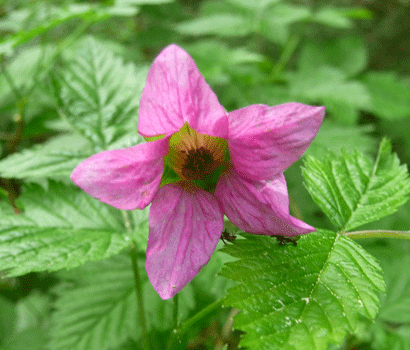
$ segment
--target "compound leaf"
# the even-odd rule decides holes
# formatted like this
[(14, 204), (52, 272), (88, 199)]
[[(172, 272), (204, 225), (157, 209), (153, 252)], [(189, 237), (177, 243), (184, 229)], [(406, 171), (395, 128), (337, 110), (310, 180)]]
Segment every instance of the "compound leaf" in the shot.
[(145, 81), (147, 71), (145, 68), (137, 69), (133, 64), (125, 64), (121, 58), (117, 57), (102, 44), (91, 38), (87, 38), (80, 47), (76, 56), (67, 68), (56, 73), (53, 80), (55, 88), (55, 92), (62, 116), (67, 119), (73, 128), (85, 136), (95, 144), (98, 150), (107, 149), (109, 145), (119, 139), (130, 130), (137, 129), (137, 111), (139, 100)]
[(360, 246), (348, 238), (329, 231), (318, 230), (318, 232), (303, 236), (298, 241), (297, 246), (290, 245), (280, 246), (274, 238), (244, 234), (246, 239), (238, 239), (231, 245), (225, 247), (223, 251), (239, 260), (227, 263), (220, 274), (240, 283), (236, 286), (230, 289), (225, 301), (225, 306), (233, 306), (243, 311), (235, 318), (235, 327), (245, 331), (241, 345), (260, 350), (284, 349), (325, 350), (330, 342), (337, 343), (342, 341), (347, 331), (355, 331), (359, 313), (369, 318), (375, 318), (379, 305), (378, 292), (385, 290), (380, 268), (375, 259)]
[(92, 155), (92, 149), (89, 144), (88, 140), (77, 134), (69, 134), (55, 137), (43, 144), (32, 147), (21, 152), (12, 154), (0, 162), (0, 176), (7, 178), (31, 179), (35, 178), (67, 179), (75, 167), (84, 159)]
[(138, 339), (140, 335), (137, 318), (137, 310), (134, 281), (130, 258), (125, 255), (119, 255), (100, 262), (86, 265), (66, 273), (66, 277), (73, 279), (74, 285), (57, 287), (56, 292), (59, 297), (54, 305), (55, 309), (52, 319), (51, 339), (48, 347), (55, 350), (102, 350), (110, 348), (116, 348), (128, 338)]
[(394, 212), (407, 201), (410, 190), (410, 183), (406, 165), (401, 165), (397, 156), (391, 153), (391, 146), (389, 141), (383, 139), (379, 148), (379, 153), (375, 162), (357, 152), (352, 153), (344, 151), (339, 156), (329, 155), (320, 161), (310, 157), (306, 159), (302, 173), (308, 190), (314, 200), (339, 230), (350, 230), (361, 225), (375, 221)]
[(117, 253), (129, 244), (120, 212), (116, 209), (96, 200), (80, 190), (73, 187), (66, 187), (61, 184), (51, 182), (47, 191), (34, 184), (29, 186), (26, 191), (19, 199), (24, 208), (23, 214), (15, 215), (5, 209), (0, 212), (0, 266), (11, 276), (22, 275), (34, 271), (51, 271), (63, 268), (71, 268), (81, 265), (90, 260), (97, 260), (104, 259)]

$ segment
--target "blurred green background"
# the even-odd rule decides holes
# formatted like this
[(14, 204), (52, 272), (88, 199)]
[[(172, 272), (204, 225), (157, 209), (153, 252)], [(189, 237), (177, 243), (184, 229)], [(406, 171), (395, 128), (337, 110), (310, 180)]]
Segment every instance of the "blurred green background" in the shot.
[[(403, 163), (410, 164), (410, 0), (307, 0), (303, 1), (277, 0), (135, 0), (79, 1), (0, 0), (0, 158), (4, 159), (25, 150), (41, 147), (52, 149), (62, 146), (52, 142), (53, 138), (67, 133), (67, 125), (61, 122), (54, 92), (53, 74), (67, 65), (90, 36), (125, 62), (134, 64), (144, 72), (161, 49), (173, 42), (187, 50), (227, 111), (253, 104), (273, 105), (294, 101), (326, 107), (326, 117), (322, 127), (307, 154), (320, 158), (327, 152), (339, 152), (341, 148), (356, 149), (372, 157), (382, 136), (392, 139), (394, 148)], [(369, 324), (363, 321), (358, 332), (347, 339), (342, 348), (371, 349), (410, 349), (410, 247), (408, 243), (388, 240), (363, 241), (364, 246), (382, 262), (388, 287), (388, 293), (376, 322)], [(0, 349), (42, 349), (47, 335), (47, 317), (54, 294), (49, 291), (60, 278), (51, 274), (31, 274), (24, 277), (0, 280)], [(328, 228), (330, 224), (304, 189), (300, 169), (303, 159), (286, 171), (293, 215), (317, 227)], [(370, 225), (365, 228), (410, 230), (409, 205), (405, 205), (397, 214)], [(19, 210), (15, 202), (25, 182), (42, 182), (34, 179), (18, 180), (4, 176), (0, 180), (4, 202)], [(40, 339), (31, 342), (32, 332), (25, 340), (23, 330), (40, 323), (45, 332), (34, 332)], [(212, 332), (205, 337), (192, 334), (192, 349), (205, 349), (206, 337), (212, 337)], [(64, 150), (82, 150), (83, 143), (64, 144)], [(136, 137), (136, 119), (128, 132)], [(145, 79), (143, 73), (139, 83), (142, 87)], [(205, 325), (201, 331), (207, 331), (211, 325)]]

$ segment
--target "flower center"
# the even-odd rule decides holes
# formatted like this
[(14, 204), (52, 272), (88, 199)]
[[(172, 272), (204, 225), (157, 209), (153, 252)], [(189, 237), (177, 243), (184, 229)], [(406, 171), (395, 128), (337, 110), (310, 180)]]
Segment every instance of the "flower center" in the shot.
[[(199, 133), (190, 127), (186, 122), (179, 131), (175, 133), (171, 136), (169, 149), (166, 161), (179, 178), (179, 181), (189, 181), (209, 191), (213, 191), (220, 174), (222, 165), (228, 161), (229, 157), (227, 141), (224, 139)], [(170, 183), (165, 180), (164, 183)]]
[(195, 149), (187, 150), (184, 164), (182, 166), (181, 172), (184, 178), (189, 179), (200, 179), (209, 174), (212, 173), (215, 168), (215, 160), (211, 151), (203, 147), (199, 147), (201, 148)]

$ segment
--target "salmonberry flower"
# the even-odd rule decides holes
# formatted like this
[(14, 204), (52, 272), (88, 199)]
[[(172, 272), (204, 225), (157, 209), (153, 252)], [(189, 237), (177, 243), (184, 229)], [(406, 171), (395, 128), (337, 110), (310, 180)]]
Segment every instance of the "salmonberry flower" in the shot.
[(142, 209), (151, 203), (149, 218), (149, 232), (146, 267), (150, 282), (163, 299), (171, 298), (189, 282), (209, 260), (221, 236), (224, 224), (224, 214), (236, 226), (249, 233), (271, 235), (295, 236), (315, 231), (313, 227), (289, 215), (289, 201), (285, 179), (282, 172), (303, 154), (315, 136), (324, 116), (324, 108), (291, 103), (276, 106), (252, 105), (227, 114), (200, 73), (191, 57), (181, 48), (171, 44), (161, 52), (151, 66), (140, 102), (138, 129), (140, 134), (151, 141), (128, 148), (105, 151), (94, 155), (81, 163), (74, 169), (71, 178), (79, 187), (92, 196), (117, 208), (127, 210)]

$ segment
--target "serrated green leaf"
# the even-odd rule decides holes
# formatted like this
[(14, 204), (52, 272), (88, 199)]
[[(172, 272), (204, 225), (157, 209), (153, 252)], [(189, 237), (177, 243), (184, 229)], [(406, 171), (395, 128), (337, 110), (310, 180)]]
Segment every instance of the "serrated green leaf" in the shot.
[[(135, 290), (135, 285), (130, 256), (124, 253), (103, 261), (89, 263), (73, 270), (58, 272), (59, 277), (67, 281), (54, 289), (59, 296), (54, 306), (56, 311), (52, 317), (52, 324), (50, 348), (54, 350), (93, 350), (118, 349), (118, 345), (123, 343), (128, 337), (140, 342), (141, 332), (139, 324)], [(146, 274), (144, 260), (139, 256), (138, 264), (144, 299), (147, 328), (151, 336), (150, 342), (153, 349), (165, 348), (167, 339), (162, 332), (162, 338), (153, 336), (158, 332), (169, 331), (172, 326), (173, 301), (161, 299), (150, 283)], [(179, 315), (186, 318), (189, 312), (195, 305), (193, 285), (188, 285), (179, 294)]]
[(391, 153), (391, 146), (389, 141), (383, 140), (379, 148), (379, 152), (376, 163), (357, 152), (353, 153), (342, 151), (342, 155), (336, 157), (331, 155), (320, 161), (311, 157), (306, 159), (302, 173), (308, 190), (314, 200), (329, 218), (338, 230), (350, 230), (361, 225), (377, 220), (394, 212), (407, 201), (410, 190), (410, 183), (406, 165), (400, 165), (398, 157)]
[[(34, 45), (25, 49), (20, 52), (11, 60), (6, 64), (6, 68), (9, 74), (12, 76), (14, 84), (19, 91), (21, 95), (24, 95), (33, 85), (37, 81), (45, 74), (50, 67), (47, 63), (49, 62), (55, 50), (55, 46), (48, 44), (50, 45)], [(0, 74), (0, 104), (3, 105), (8, 103), (16, 97), (14, 97), (9, 83), (3, 74)]]
[(329, 231), (320, 230), (301, 237), (296, 246), (290, 245), (280, 246), (275, 239), (266, 236), (246, 235), (244, 240), (238, 239), (231, 245), (225, 247), (223, 251), (239, 260), (227, 264), (220, 274), (241, 283), (229, 290), (224, 304), (238, 308), (241, 312), (235, 319), (234, 326), (246, 332), (240, 345), (254, 349), (269, 350), (284, 349), (325, 350), (330, 342), (341, 342), (347, 331), (351, 332), (355, 330), (359, 313), (369, 318), (374, 318), (379, 306), (378, 292), (385, 289), (380, 268), (375, 259), (352, 240)]
[(109, 144), (114, 142), (128, 132), (137, 128), (137, 108), (139, 104), (139, 100), (145, 81), (147, 71), (145, 67), (137, 69), (133, 64), (124, 64), (122, 59), (113, 55), (106, 47), (90, 37), (86, 39), (80, 47), (76, 56), (69, 66), (57, 74), (54, 79), (55, 90), (62, 116), (67, 118), (74, 128), (95, 143), (97, 148), (101, 150), (108, 148)]
[(7, 270), (9, 275), (14, 276), (25, 274), (34, 271), (52, 271), (64, 268), (72, 268), (80, 265), (90, 260), (97, 260), (104, 259), (117, 253), (129, 244), (121, 214), (118, 210), (103, 203), (91, 197), (77, 188), (65, 186), (51, 182), (47, 191), (42, 189), (37, 185), (31, 185), (19, 199), (24, 208), (24, 212), (19, 215), (14, 215), (10, 212), (0, 212), (0, 265), (3, 270)]
[(398, 78), (394, 72), (369, 72), (364, 77), (363, 82), (366, 86), (371, 96), (371, 105), (369, 110), (381, 118), (388, 120), (395, 120), (404, 118), (410, 116), (410, 86), (404, 81)]
[(55, 350), (102, 350), (110, 348), (114, 348), (124, 342), (127, 338), (138, 339), (141, 334), (138, 326), (135, 288), (130, 258), (125, 255), (119, 255), (103, 261), (86, 265), (66, 274), (67, 278), (71, 275), (74, 279), (76, 285), (56, 290), (59, 297), (54, 305), (55, 311), (52, 317), (51, 339), (48, 348)]
[(86, 4), (79, 6), (74, 4), (65, 8), (55, 7), (51, 7), (52, 16), (44, 20), (44, 13), (45, 9), (40, 7), (38, 9), (40, 13), (42, 10), (42, 20), (39, 21), (38, 25), (28, 30), (23, 29), (11, 36), (0, 41), (0, 54), (11, 55), (16, 48), (34, 38), (41, 35), (54, 28), (73, 19), (78, 18), (92, 22), (98, 22), (108, 17), (104, 10), (104, 7), (91, 6)]
[(24, 150), (20, 153), (15, 153), (0, 161), (0, 175), (5, 178), (30, 179), (46, 178), (58, 180), (67, 180), (73, 170), (80, 162), (93, 154), (92, 149), (88, 140), (76, 134), (56, 136), (43, 144)]

